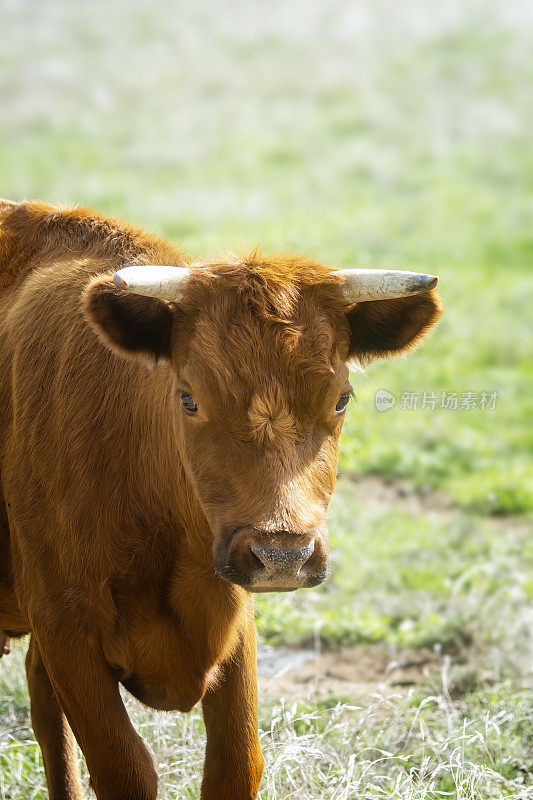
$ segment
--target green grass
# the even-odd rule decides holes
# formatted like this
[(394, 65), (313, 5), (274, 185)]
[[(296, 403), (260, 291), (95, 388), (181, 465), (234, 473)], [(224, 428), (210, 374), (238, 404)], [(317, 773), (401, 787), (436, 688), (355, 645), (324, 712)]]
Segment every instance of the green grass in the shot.
[[(262, 735), (267, 764), (261, 800), (370, 798), (490, 800), (531, 798), (531, 707), (523, 687), (530, 637), (527, 614), (533, 595), (530, 522), (533, 510), (532, 363), (531, 359), (533, 283), (532, 18), (526, 4), (468, 1), (460, 4), (380, 3), (172, 3), (159, 0), (153, 3), (3, 3), (0, 33), (2, 124), (0, 128), (0, 195), (89, 205), (168, 236), (184, 249), (206, 257), (223, 248), (300, 251), (335, 267), (393, 266), (438, 273), (446, 311), (440, 326), (417, 353), (352, 376), (358, 402), (351, 405), (342, 442), (339, 488), (331, 510), (332, 579), (315, 591), (258, 598), (258, 625), (263, 641), (298, 645), (319, 639), (326, 646), (380, 642), (393, 650), (429, 645), (451, 654), (455, 663), (443, 686), (416, 687), (411, 697), (379, 696), (360, 707), (288, 705), (262, 708)], [(30, 730), (21, 649), (0, 664), (0, 800), (44, 799), (42, 760)], [(130, 703), (134, 720), (156, 753), (165, 799), (198, 797), (203, 729), (199, 716), (156, 715)], [(405, 480), (420, 493), (435, 490), (451, 500), (452, 508), (371, 503), (348, 476), (366, 475)], [(442, 392), (498, 393), (494, 410), (452, 410), (439, 407)], [(436, 393), (436, 409), (403, 410), (400, 400), (404, 392)], [(395, 394), (396, 406), (387, 412), (376, 411), (373, 398), (380, 388)]]

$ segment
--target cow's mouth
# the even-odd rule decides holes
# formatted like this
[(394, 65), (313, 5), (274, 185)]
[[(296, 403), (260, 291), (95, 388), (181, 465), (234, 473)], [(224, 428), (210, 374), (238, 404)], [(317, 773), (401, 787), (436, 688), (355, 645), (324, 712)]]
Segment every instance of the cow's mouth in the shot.
[(217, 572), (223, 579), (240, 586), (253, 593), (282, 592), (289, 592), (304, 588), (311, 588), (320, 584), (328, 578), (329, 574), (327, 569), (322, 572), (311, 575), (302, 574), (298, 573), (291, 581), (287, 579), (283, 580), (272, 577), (268, 578), (262, 577), (259, 572), (256, 577), (246, 576), (231, 568), (221, 569), (217, 568)]

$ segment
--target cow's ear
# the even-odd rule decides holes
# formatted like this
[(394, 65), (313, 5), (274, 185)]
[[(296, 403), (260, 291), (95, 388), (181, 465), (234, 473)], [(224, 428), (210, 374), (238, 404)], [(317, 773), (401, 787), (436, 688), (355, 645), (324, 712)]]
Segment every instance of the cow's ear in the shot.
[(143, 360), (151, 365), (170, 360), (171, 353), (172, 329), (176, 305), (160, 299), (133, 294), (116, 287), (111, 278), (99, 278), (92, 281), (86, 289), (83, 298), (84, 312), (89, 322), (103, 343), (116, 353), (126, 358)]
[(424, 335), (436, 322), (442, 311), (440, 299), (435, 290), (402, 298), (360, 302), (347, 312), (350, 333), (349, 352), (349, 360), (356, 362), (367, 363), (377, 358), (397, 355), (414, 347)]

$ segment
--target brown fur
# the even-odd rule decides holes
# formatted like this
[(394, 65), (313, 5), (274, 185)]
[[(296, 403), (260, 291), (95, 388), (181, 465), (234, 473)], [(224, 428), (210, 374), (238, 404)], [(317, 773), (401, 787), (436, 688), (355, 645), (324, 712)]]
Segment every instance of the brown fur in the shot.
[[(202, 800), (249, 800), (257, 795), (262, 766), (257, 734), (257, 698), (252, 597), (245, 590), (218, 577), (212, 557), (229, 528), (251, 525), (267, 532), (322, 530), (334, 483), (342, 418), (333, 411), (347, 384), (347, 360), (401, 351), (411, 345), (439, 314), (435, 292), (416, 298), (344, 307), (338, 278), (323, 266), (292, 257), (251, 256), (202, 266), (185, 260), (170, 244), (92, 211), (60, 209), (38, 203), (0, 205), (0, 449), (4, 511), (0, 521), (0, 632), (32, 633), (28, 670), (35, 732), (41, 744), (51, 796), (78, 800), (81, 796), (73, 752), (73, 734), (82, 748), (98, 800), (154, 800), (158, 788), (151, 759), (128, 719), (118, 691), (119, 680), (140, 699), (157, 708), (187, 711), (202, 699), (208, 736)], [(126, 263), (187, 264), (194, 272), (180, 305), (129, 295), (112, 285), (112, 273)], [(179, 391), (189, 391), (198, 403), (197, 416), (184, 414)]]

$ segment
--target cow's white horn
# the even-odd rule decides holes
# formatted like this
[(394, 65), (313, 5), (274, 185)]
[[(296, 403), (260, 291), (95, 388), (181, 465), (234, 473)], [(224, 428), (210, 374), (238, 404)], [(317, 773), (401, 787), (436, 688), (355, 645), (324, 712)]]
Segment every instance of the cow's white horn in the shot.
[(437, 285), (438, 277), (421, 273), (398, 270), (374, 269), (349, 269), (336, 271), (336, 275), (344, 278), (343, 293), (347, 303), (376, 300), (399, 298), (428, 291)]
[(122, 268), (115, 273), (113, 279), (114, 284), (119, 288), (133, 293), (167, 300), (178, 301), (182, 298), (190, 273), (189, 269), (182, 267), (159, 265), (136, 265)]

